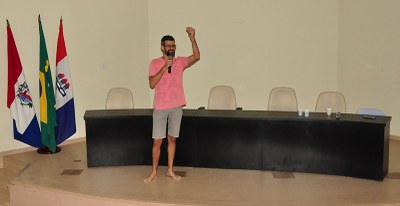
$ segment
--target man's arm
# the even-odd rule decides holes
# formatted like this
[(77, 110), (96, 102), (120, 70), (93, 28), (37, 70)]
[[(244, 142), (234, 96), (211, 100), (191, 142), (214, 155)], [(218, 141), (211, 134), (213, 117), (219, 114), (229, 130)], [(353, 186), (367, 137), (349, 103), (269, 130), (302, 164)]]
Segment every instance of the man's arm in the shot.
[(194, 64), (195, 63), (200, 60), (200, 53), (195, 37), (195, 29), (191, 27), (187, 27), (186, 30), (190, 39), (192, 46), (193, 53), (192, 55), (188, 57), (188, 65), (190, 66)]
[(154, 89), (155, 87), (161, 79), (165, 72), (172, 63), (172, 60), (167, 60), (165, 65), (161, 68), (159, 72), (152, 76), (149, 76), (149, 85), (151, 89)]

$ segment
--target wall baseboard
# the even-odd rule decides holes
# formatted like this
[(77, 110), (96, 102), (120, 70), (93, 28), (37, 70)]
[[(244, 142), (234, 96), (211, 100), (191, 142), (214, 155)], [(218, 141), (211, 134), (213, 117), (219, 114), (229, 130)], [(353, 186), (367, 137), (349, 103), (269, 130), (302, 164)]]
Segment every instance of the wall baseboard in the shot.
[(400, 136), (392, 135), (390, 135), (390, 140), (393, 140), (400, 141)]

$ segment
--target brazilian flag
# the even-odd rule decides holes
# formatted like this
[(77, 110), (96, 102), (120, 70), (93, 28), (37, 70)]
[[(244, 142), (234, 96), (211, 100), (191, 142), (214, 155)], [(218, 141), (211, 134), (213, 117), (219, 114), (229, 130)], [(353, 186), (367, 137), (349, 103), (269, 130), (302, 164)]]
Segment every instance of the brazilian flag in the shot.
[(39, 81), (40, 103), (40, 118), (41, 132), (42, 144), (49, 148), (52, 152), (56, 152), (55, 130), (56, 124), (56, 112), (55, 105), (56, 105), (53, 85), (51, 72), (47, 50), (40, 17), (39, 15), (39, 22), (40, 44), (40, 50)]

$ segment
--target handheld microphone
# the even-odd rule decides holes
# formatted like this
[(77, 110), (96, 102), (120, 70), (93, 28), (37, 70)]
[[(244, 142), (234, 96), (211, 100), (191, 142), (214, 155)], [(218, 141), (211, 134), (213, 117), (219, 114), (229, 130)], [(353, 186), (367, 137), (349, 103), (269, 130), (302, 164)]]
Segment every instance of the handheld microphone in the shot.
[[(168, 58), (170, 60), (172, 60), (174, 56), (175, 55), (173, 51), (171, 51), (170, 53), (169, 51)], [(168, 73), (171, 73), (171, 66), (169, 66), (168, 69)]]

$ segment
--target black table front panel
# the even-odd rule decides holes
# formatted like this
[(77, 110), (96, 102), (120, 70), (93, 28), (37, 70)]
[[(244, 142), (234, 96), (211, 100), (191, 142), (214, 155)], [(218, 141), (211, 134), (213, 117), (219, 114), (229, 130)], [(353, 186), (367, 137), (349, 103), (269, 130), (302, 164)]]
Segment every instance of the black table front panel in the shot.
[[(298, 117), (296, 112), (248, 111), (190, 110), (184, 110), (180, 134), (177, 144), (176, 154), (174, 164), (180, 166), (243, 169), (253, 169), (277, 171), (291, 171), (330, 174), (357, 177), (369, 179), (382, 180), (388, 171), (388, 151), (390, 124), (390, 117), (378, 117), (374, 120), (363, 119), (361, 115), (343, 114), (339, 121), (322, 113), (311, 113), (308, 118)], [(134, 110), (91, 110), (85, 112), (88, 166), (151, 165), (152, 131), (152, 109), (136, 109)], [(162, 148), (160, 158), (160, 165), (167, 165), (167, 142), (165, 138)]]

